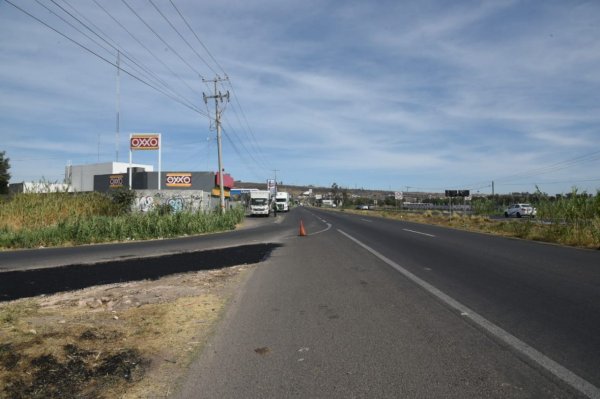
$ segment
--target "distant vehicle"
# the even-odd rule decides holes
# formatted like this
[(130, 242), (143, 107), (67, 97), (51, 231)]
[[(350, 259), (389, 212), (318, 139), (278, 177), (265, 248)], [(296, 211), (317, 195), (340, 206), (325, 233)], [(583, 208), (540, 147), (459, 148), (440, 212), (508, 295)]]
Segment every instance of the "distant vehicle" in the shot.
[(290, 194), (287, 192), (277, 192), (275, 198), (277, 210), (279, 212), (287, 212), (289, 211), (290, 201)]
[(369, 206), (367, 205), (358, 205), (357, 204), (356, 209), (361, 210), (368, 210), (369, 208)]
[(271, 195), (270, 191), (263, 190), (250, 191), (250, 209), (252, 215), (263, 215), (268, 217), (270, 213), (270, 201)]
[(532, 217), (532, 218), (536, 216), (537, 212), (536, 208), (532, 207), (530, 204), (524, 203), (518, 203), (516, 204), (512, 204), (505, 210), (504, 215), (506, 218), (511, 217), (515, 217), (520, 218), (524, 216)]

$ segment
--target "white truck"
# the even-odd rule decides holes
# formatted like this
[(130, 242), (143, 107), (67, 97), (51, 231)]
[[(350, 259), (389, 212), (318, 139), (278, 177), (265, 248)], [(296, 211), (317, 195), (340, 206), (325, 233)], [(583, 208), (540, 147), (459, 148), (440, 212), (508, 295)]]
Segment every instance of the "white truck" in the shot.
[(279, 212), (288, 212), (290, 207), (290, 194), (287, 192), (277, 192), (275, 198), (277, 210)]
[(270, 191), (263, 190), (250, 191), (250, 205), (251, 215), (263, 215), (268, 217), (270, 213), (270, 201), (271, 195)]

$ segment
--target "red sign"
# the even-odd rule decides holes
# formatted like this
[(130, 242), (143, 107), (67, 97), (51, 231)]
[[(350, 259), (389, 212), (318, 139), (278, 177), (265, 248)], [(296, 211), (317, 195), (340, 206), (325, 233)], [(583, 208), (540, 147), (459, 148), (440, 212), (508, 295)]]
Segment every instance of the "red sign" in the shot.
[(192, 177), (191, 173), (166, 173), (166, 186), (171, 187), (192, 187)]
[[(231, 188), (234, 187), (234, 179), (228, 174), (223, 174), (223, 186), (227, 188)], [(220, 177), (221, 173), (217, 172), (215, 178), (215, 184), (216, 186), (220, 186)]]
[(130, 150), (158, 150), (160, 146), (160, 136), (157, 134), (141, 134), (139, 135), (132, 135), (130, 139)]

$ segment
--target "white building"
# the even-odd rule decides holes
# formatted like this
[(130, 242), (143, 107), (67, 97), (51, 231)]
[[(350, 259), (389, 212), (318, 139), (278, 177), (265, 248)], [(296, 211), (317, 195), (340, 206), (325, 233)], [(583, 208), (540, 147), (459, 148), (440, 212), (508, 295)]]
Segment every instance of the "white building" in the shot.
[[(65, 181), (71, 185), (73, 191), (81, 192), (82, 191), (94, 191), (94, 175), (120, 174), (124, 174), (128, 173), (129, 163), (119, 162), (107, 162), (105, 163), (99, 163), (83, 165), (70, 165), (65, 168)], [(133, 171), (140, 171), (153, 172), (153, 165), (132, 164)]]
[(73, 192), (72, 188), (67, 184), (59, 183), (51, 183), (41, 181), (43, 182), (31, 182), (11, 183), (9, 186), (9, 191), (12, 193), (39, 193), (62, 192)]

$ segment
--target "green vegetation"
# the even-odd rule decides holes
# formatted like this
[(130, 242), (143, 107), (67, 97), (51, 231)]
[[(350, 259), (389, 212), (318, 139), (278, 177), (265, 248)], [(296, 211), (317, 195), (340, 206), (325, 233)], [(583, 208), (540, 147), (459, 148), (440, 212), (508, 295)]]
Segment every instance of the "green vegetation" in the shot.
[(10, 167), (9, 158), (5, 158), (5, 151), (0, 151), (0, 194), (8, 194), (8, 187), (9, 181), (11, 176), (9, 172)]
[(111, 196), (98, 193), (79, 193), (19, 194), (0, 204), (0, 248), (28, 248), (118, 241), (152, 239), (230, 230), (243, 219), (243, 209), (231, 210), (224, 215), (217, 213), (173, 213), (158, 206), (156, 211), (147, 213), (130, 213), (129, 209), (134, 197), (131, 192), (123, 191)]
[(584, 192), (580, 193), (574, 188), (571, 193), (565, 195), (549, 196), (539, 191), (529, 196), (528, 201), (513, 201), (517, 202), (529, 202), (538, 209), (536, 218), (508, 219), (491, 219), (490, 215), (502, 215), (504, 209), (512, 200), (507, 196), (475, 197), (472, 202), (473, 215), (468, 215), (456, 213), (451, 217), (447, 214), (437, 210), (415, 211), (401, 211), (391, 208), (380, 211), (357, 211), (346, 209), (348, 211), (404, 220), (500, 235), (580, 247), (600, 249), (600, 190), (595, 196)]

